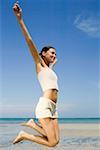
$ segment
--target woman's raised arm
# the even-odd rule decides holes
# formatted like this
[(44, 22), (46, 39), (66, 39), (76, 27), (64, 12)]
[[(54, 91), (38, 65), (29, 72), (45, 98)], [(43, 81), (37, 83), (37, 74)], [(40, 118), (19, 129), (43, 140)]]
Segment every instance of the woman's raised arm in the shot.
[(18, 3), (15, 3), (13, 7), (14, 12), (17, 18), (18, 22), (19, 23), (25, 38), (31, 53), (34, 59), (36, 64), (41, 63), (42, 63), (42, 59), (40, 57), (36, 47), (32, 40), (32, 39), (27, 29), (22, 17), (22, 9), (20, 7)]

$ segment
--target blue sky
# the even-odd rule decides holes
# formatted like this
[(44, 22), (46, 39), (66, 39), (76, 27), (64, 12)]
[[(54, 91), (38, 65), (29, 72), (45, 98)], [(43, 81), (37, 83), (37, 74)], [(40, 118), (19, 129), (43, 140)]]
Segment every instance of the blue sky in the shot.
[[(98, 7), (99, 1), (95, 0), (83, 0), (85, 1), (77, 0), (28, 0), (18, 0), (21, 6), (23, 11), (23, 18), (28, 29), (39, 51), (41, 50), (43, 46), (48, 45), (54, 46), (57, 50), (58, 63), (56, 65), (54, 69), (58, 75), (59, 81), (59, 87), (60, 91), (59, 94), (58, 105), (59, 117), (100, 117), (100, 113), (99, 110), (100, 106), (99, 99), (100, 83), (99, 72), (99, 38), (100, 40), (99, 29), (100, 24), (99, 20), (100, 14)], [(37, 79), (34, 62), (32, 58), (27, 45), (24, 38), (14, 14), (12, 10), (13, 3), (15, 2), (14, 0), (4, 1), (0, 0), (1, 5), (0, 6), (0, 35), (0, 74), (0, 117), (35, 117), (34, 110), (39, 98), (42, 94), (41, 88)]]

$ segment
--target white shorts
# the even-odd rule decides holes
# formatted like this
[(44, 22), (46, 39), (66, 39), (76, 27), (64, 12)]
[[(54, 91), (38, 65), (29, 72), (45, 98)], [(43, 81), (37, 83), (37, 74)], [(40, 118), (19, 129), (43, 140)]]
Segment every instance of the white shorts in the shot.
[(35, 114), (36, 114), (36, 118), (49, 118), (47, 117), (52, 118), (58, 118), (57, 108), (56, 107), (56, 103), (49, 99), (44, 97), (40, 97), (39, 101), (36, 107)]

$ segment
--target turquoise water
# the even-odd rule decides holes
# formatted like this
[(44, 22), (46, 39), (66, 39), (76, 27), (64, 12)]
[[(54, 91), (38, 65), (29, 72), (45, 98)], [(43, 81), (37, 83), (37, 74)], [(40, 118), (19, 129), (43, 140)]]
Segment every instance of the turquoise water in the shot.
[[(100, 118), (60, 118), (58, 119), (59, 123), (100, 123)], [(21, 123), (21, 122), (29, 120), (31, 118), (0, 118), (0, 124), (13, 123), (11, 124), (16, 123)], [(37, 121), (37, 119), (34, 120)]]

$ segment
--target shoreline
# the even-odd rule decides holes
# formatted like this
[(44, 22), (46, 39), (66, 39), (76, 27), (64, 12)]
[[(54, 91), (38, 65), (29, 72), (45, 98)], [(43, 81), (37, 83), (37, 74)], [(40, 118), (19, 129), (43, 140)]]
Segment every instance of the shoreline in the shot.
[[(96, 136), (100, 136), (100, 123), (60, 123), (59, 126), (61, 135), (68, 136), (91, 136), (89, 137)], [(28, 127), (21, 126), (21, 124), (19, 123), (6, 123), (2, 124), (1, 122), (0, 127), (0, 131), (2, 131), (2, 129), (5, 133), (4, 129), (5, 127), (5, 130), (8, 128), (16, 129), (16, 132), (20, 130), (25, 130), (23, 129), (30, 131), (32, 130), (32, 132), (36, 132), (35, 130)]]

